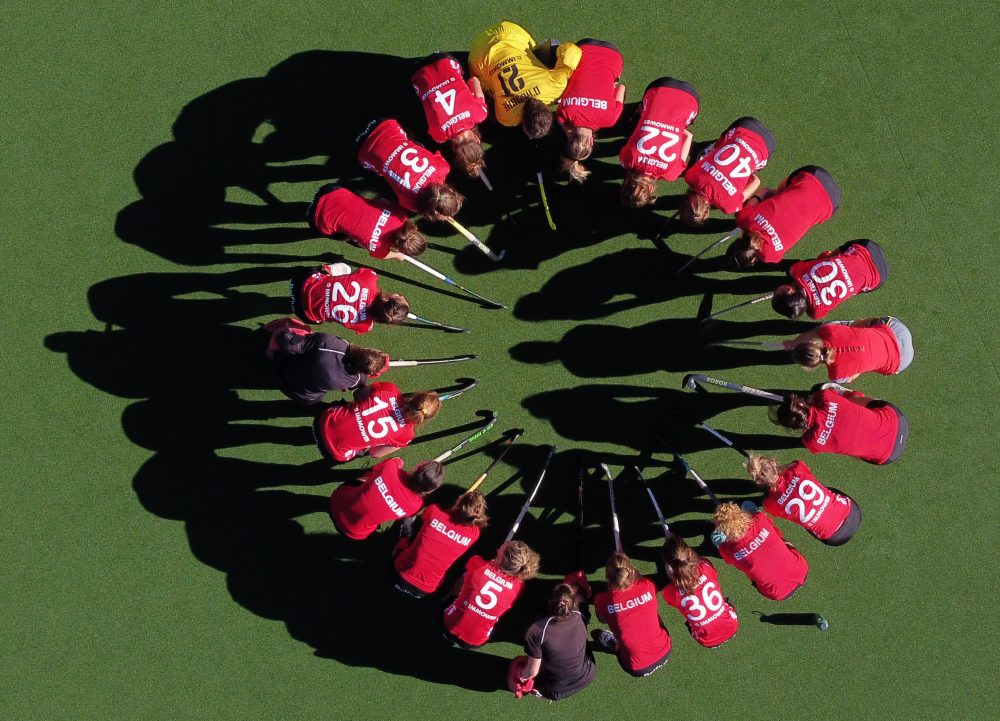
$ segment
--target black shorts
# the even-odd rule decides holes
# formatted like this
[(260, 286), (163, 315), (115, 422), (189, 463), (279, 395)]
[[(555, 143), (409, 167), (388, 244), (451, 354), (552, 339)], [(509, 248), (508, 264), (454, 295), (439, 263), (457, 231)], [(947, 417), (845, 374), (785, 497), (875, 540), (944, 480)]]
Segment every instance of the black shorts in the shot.
[(727, 131), (734, 128), (745, 128), (758, 134), (764, 141), (768, 149), (769, 155), (773, 153), (776, 146), (775, 138), (769, 129), (765, 126), (756, 118), (749, 116), (744, 116), (733, 122), (727, 129)]
[(893, 404), (887, 401), (877, 401), (869, 405), (875, 408), (888, 406), (894, 410), (897, 416), (898, 422), (898, 428), (893, 449), (888, 459), (879, 465), (886, 465), (895, 462), (902, 456), (907, 444), (908, 436), (908, 422), (905, 416), (900, 409)]
[(316, 192), (307, 210), (306, 217), (311, 229), (318, 234), (323, 235), (317, 226), (315, 220), (315, 216), (316, 208), (321, 197), (343, 187), (331, 182), (320, 187)]
[(788, 176), (789, 181), (800, 173), (807, 173), (814, 176), (821, 184), (826, 191), (835, 211), (838, 210), (842, 201), (842, 192), (830, 173), (822, 167), (811, 165), (800, 167)]
[(869, 253), (873, 263), (879, 274), (879, 284), (873, 290), (885, 283), (889, 276), (889, 267), (887, 259), (881, 246), (874, 241), (866, 239), (858, 239), (860, 240), (849, 241), (841, 246), (838, 250), (843, 251), (855, 244), (864, 247)]
[(446, 629), (442, 627), (442, 634), (444, 639), (451, 644), (455, 645), (468, 650), (472, 650), (480, 648), (485, 644), (475, 645), (469, 644), (463, 641), (452, 634)]
[(670, 660), (671, 652), (669, 649), (664, 656), (652, 664), (642, 669), (633, 670), (624, 665), (620, 657), (618, 659), (621, 666), (625, 671), (634, 677), (645, 677), (650, 675), (665, 665)]
[(400, 578), (393, 565), (390, 569), (392, 583), (395, 590), (404, 595), (414, 598), (423, 598), (429, 593)]
[(316, 272), (320, 268), (316, 267), (294, 269), (289, 289), (292, 314), (304, 322), (309, 324), (313, 324), (316, 322), (305, 316), (303, 304), (301, 301), (301, 291), (304, 281)]
[[(839, 528), (828, 538), (821, 541), (825, 544), (831, 546), (840, 546), (846, 544), (853, 536), (860, 526), (862, 518), (861, 509), (854, 499), (847, 496), (851, 501), (851, 508), (848, 515), (844, 520)], [(848, 495), (832, 488), (830, 490), (841, 495)]]
[(607, 48), (619, 53), (621, 53), (615, 45), (608, 41), (600, 40), (592, 38), (584, 38), (576, 43), (577, 46), (592, 45)]
[(363, 127), (355, 139), (356, 147), (359, 150), (369, 135), (381, 124), (390, 118), (380, 117), (371, 120)]
[(660, 87), (672, 88), (680, 90), (689, 94), (695, 98), (700, 104), (700, 99), (698, 93), (693, 85), (685, 81), (676, 79), (671, 77), (661, 77), (651, 82), (646, 88), (646, 92), (653, 88)]

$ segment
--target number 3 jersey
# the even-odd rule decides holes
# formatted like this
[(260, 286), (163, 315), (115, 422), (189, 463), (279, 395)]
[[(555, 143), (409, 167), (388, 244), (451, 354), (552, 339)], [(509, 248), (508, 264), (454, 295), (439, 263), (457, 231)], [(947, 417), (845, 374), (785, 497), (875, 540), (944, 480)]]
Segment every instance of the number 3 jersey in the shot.
[(409, 475), (403, 469), (403, 459), (394, 458), (381, 462), (361, 477), (361, 484), (343, 483), (332, 493), (330, 501), (330, 515), (339, 532), (352, 539), (359, 540), (368, 537), (384, 522), (393, 521), (415, 514), (422, 506), (424, 498), (407, 487), (406, 482)]
[(698, 567), (699, 578), (697, 584), (691, 592), (686, 594), (680, 592), (674, 583), (668, 584), (662, 591), (662, 598), (685, 616), (692, 637), (703, 647), (712, 648), (719, 646), (732, 638), (738, 630), (738, 617), (732, 606), (726, 601), (718, 580), (717, 572), (708, 560), (702, 558)]
[(858, 294), (877, 289), (888, 278), (889, 267), (884, 253), (878, 244), (868, 239), (845, 244), (835, 251), (826, 251), (815, 259), (796, 262), (788, 271), (793, 281), (805, 295), (807, 302), (807, 313), (810, 318), (821, 319), (845, 300)]
[(819, 482), (805, 463), (796, 460), (781, 473), (775, 486), (768, 491), (763, 503), (763, 509), (776, 518), (786, 519), (804, 528), (818, 540), (826, 540), (832, 537), (841, 527), (850, 514), (853, 502), (850, 497), (832, 491)]
[(371, 122), (375, 125), (363, 136), (357, 157), (362, 166), (385, 178), (395, 193), (400, 205), (411, 212), (418, 212), (417, 195), (431, 185), (444, 183), (451, 167), (439, 152), (432, 153), (407, 137), (406, 133), (396, 120), (385, 119)]
[(610, 43), (586, 38), (578, 43), (582, 56), (559, 101), (557, 120), (562, 124), (569, 122), (573, 126), (598, 130), (611, 127), (619, 120), (624, 104), (616, 100), (617, 84), (623, 69), (623, 60), (619, 51)]
[(494, 564), (474, 555), (466, 562), (466, 571), (460, 593), (444, 611), (443, 620), (445, 629), (456, 638), (471, 646), (481, 646), (487, 642), (494, 627), (500, 617), (510, 609), (524, 588), (523, 582), (498, 570)]
[[(371, 385), (373, 392), (361, 402), (344, 402), (331, 404), (320, 415), (315, 426), (319, 441), (337, 461), (344, 462), (352, 460), (358, 452), (379, 445), (404, 447), (414, 439), (413, 425), (405, 421), (403, 406), (404, 400), (398, 386), (388, 382), (377, 382)], [(397, 517), (402, 518), (418, 510), (422, 504), (418, 504), (415, 509)]]
[(487, 118), (487, 102), (474, 94), (464, 78), (461, 66), (453, 56), (445, 53), (439, 53), (429, 57), (428, 62), (419, 68), (411, 78), (414, 89), (421, 102), (427, 120), (429, 136), (437, 143), (442, 143), (476, 126)]
[(640, 119), (633, 133), (619, 153), (619, 160), (626, 170), (634, 171), (658, 180), (675, 181), (685, 169), (686, 164), (681, 155), (684, 143), (683, 131), (695, 120), (699, 111), (699, 97), (693, 86), (686, 82), (666, 77), (654, 81), (648, 86), (642, 98)]
[(657, 610), (657, 595), (655, 585), (647, 578), (641, 577), (630, 588), (622, 590), (610, 590), (595, 594), (594, 607), (598, 620), (607, 624), (618, 641), (618, 657), (627, 668), (634, 671), (648, 668), (661, 660), (671, 650), (671, 638), (661, 624)]
[(361, 335), (372, 330), (374, 322), (368, 315), (369, 305), (380, 294), (377, 275), (369, 269), (361, 269), (352, 273), (346, 264), (339, 263), (323, 267), (301, 281), (295, 294), (296, 312), (310, 323), (337, 322)]
[(726, 213), (733, 214), (740, 210), (744, 203), (743, 193), (754, 173), (765, 167), (775, 146), (774, 136), (757, 118), (745, 117), (737, 120), (712, 145), (708, 146), (684, 174), (684, 179), (693, 191), (705, 197), (712, 207), (719, 209)]

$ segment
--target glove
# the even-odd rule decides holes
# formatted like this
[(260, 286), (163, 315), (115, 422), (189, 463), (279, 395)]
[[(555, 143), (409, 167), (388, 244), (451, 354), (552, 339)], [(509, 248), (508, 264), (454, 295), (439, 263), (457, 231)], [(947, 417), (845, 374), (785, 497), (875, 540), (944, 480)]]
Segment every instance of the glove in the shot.
[(718, 547), (728, 539), (720, 530), (716, 529), (712, 533), (710, 538), (713, 544)]
[(384, 374), (384, 373), (390, 369), (390, 357), (386, 354), (386, 362), (382, 369), (376, 373), (373, 373), (368, 376), (370, 378), (377, 378)]
[(745, 511), (752, 514), (757, 513), (759, 510), (758, 506), (752, 501), (746, 500), (741, 503), (741, 508)]
[(533, 692), (534, 686), (534, 678), (529, 678), (525, 680), (518, 679), (514, 685), (514, 693), (516, 698), (518, 699), (522, 698), (524, 694)]
[(588, 601), (592, 596), (592, 589), (587, 579), (585, 573), (581, 570), (571, 573), (564, 577), (563, 582), (570, 585), (576, 586)]

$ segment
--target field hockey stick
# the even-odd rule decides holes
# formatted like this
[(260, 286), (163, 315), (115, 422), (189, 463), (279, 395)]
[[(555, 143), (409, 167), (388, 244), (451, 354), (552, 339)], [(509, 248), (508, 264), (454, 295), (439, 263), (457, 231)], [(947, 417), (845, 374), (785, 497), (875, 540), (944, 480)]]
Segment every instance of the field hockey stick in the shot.
[(738, 340), (727, 340), (725, 341), (718, 341), (707, 343), (706, 346), (717, 347), (752, 347), (771, 350), (777, 350), (784, 349), (784, 345), (782, 342), (762, 341)]
[(583, 463), (581, 463), (578, 470), (577, 479), (578, 521), (577, 565), (577, 568), (583, 568), (584, 550), (584, 482), (586, 473), (586, 469)]
[(715, 241), (684, 263), (677, 271), (679, 275), (693, 263), (718, 245), (728, 240), (732, 240), (742, 232), (738, 227), (729, 233)]
[(759, 303), (773, 298), (775, 292), (770, 292), (759, 297), (725, 308), (702, 319), (698, 322), (704, 323), (721, 315), (742, 307)]
[(700, 384), (710, 384), (725, 388), (732, 391), (738, 392), (756, 397), (764, 398), (781, 404), (784, 400), (783, 396), (736, 383), (725, 381), (700, 374), (689, 374), (684, 376), (682, 386), (694, 389)]
[(449, 277), (425, 264), (403, 253), (402, 258), (407, 262), (435, 277), (477, 299), (488, 305), (498, 308), (507, 308), (502, 304), (491, 300), (470, 290), (459, 284)]
[(556, 451), (555, 445), (550, 445), (537, 480), (530, 494), (522, 506), (504, 542), (505, 543), (511, 541), (516, 533), (534, 498), (541, 486), (552, 458)]
[(664, 534), (664, 538), (670, 538), (671, 532), (660, 507), (652, 490), (646, 481), (641, 471), (637, 466), (633, 466), (633, 470), (645, 489), (648, 495)]
[(665, 230), (675, 221), (680, 217), (680, 210), (678, 210), (664, 220), (657, 231), (653, 239), (654, 242), (660, 241)]
[(541, 201), (546, 217), (549, 226), (551, 230), (556, 231), (557, 227), (555, 223), (549, 206), (545, 189), (544, 179), (538, 147), (536, 142), (535, 147), (536, 173), (536, 179), (540, 193)]
[(734, 443), (721, 433), (704, 423), (697, 423), (696, 427), (708, 432), (720, 441), (726, 446), (741, 454), (744, 458), (749, 458), (750, 454), (741, 448), (737, 447)]
[(442, 462), (464, 447), (466, 445), (478, 439), (486, 433), (497, 423), (498, 417), (496, 413), (491, 410), (491, 416), (485, 425), (458, 443), (458, 444), (434, 458), (435, 461)]
[(613, 533), (616, 553), (621, 553), (623, 549), (621, 541), (619, 520), (616, 508), (612, 474), (607, 464), (601, 463), (600, 466), (608, 483)]
[(687, 472), (699, 486), (710, 498), (716, 507), (721, 504), (718, 498), (707, 484), (691, 466), (681, 454), (674, 452), (675, 457), (681, 462)]
[(487, 467), (468, 488), (468, 492), (477, 490), (492, 469), (506, 454), (523, 433), (523, 430), (519, 430), (515, 434), (504, 441), (502, 451)]
[(503, 250), (498, 254), (494, 252), (482, 241), (474, 234), (453, 218), (448, 217), (444, 219), (457, 231), (466, 238), (466, 240), (483, 253), (493, 261), (498, 263), (504, 256), (507, 250)]
[(480, 170), (479, 176), (487, 190), (491, 193), (494, 191), (494, 188), (488, 177), (486, 175), (484, 171)]
[(463, 328), (447, 325), (418, 316), (412, 313), (408, 313), (407, 318), (430, 326), (439, 328), (451, 332), (456, 332), (467, 333), (471, 331)]
[(448, 358), (403, 360), (401, 359), (390, 360), (389, 364), (389, 368), (406, 367), (436, 364), (444, 364), (476, 359), (478, 356), (474, 354), (467, 354)]
[(469, 379), (456, 389), (451, 391), (438, 392), (438, 398), (442, 402), (458, 396), (472, 389), (479, 383), (479, 379)]

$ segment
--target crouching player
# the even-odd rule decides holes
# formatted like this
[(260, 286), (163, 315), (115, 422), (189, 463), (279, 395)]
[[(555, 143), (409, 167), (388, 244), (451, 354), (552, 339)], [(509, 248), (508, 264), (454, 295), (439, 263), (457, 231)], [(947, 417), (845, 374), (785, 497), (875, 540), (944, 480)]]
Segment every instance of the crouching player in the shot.
[(855, 321), (826, 323), (783, 344), (791, 352), (793, 360), (806, 369), (812, 369), (822, 365), (826, 368), (829, 380), (836, 383), (849, 383), (865, 372), (873, 372), (885, 375), (898, 374), (907, 368), (913, 360), (914, 352), (911, 331), (897, 318), (888, 316)]
[(415, 523), (404, 522), (400, 539), (393, 552), (394, 556), (393, 565), (397, 575), (395, 590), (418, 598), (438, 590), (449, 568), (461, 556), (478, 540), (481, 531), (488, 523), (486, 498), (478, 490), (462, 494), (449, 509), (434, 505), (428, 506), (421, 515), (419, 529), (414, 529)]
[(336, 322), (358, 334), (368, 333), (376, 322), (398, 324), (405, 320), (409, 312), (408, 301), (400, 294), (383, 295), (379, 288), (377, 275), (369, 269), (360, 269), (352, 273), (350, 266), (344, 263), (335, 263), (298, 271), (291, 283), (292, 311), (306, 323)]
[(641, 104), (640, 118), (634, 131), (619, 153), (619, 159), (626, 172), (621, 192), (621, 201), (626, 207), (639, 208), (654, 202), (657, 180), (676, 181), (687, 167), (693, 136), (687, 128), (693, 123), (699, 112), (699, 96), (694, 87), (687, 82), (669, 77), (664, 77), (653, 81), (646, 89)]
[(642, 576), (624, 553), (615, 553), (609, 559), (604, 570), (609, 590), (596, 594), (594, 601), (597, 618), (610, 627), (598, 634), (598, 642), (610, 652), (615, 653), (622, 668), (632, 676), (641, 677), (650, 675), (668, 662), (671, 651), (671, 640), (659, 617), (657, 610), (657, 591), (652, 581)]
[(678, 535), (672, 534), (666, 539), (662, 552), (662, 559), (669, 582), (662, 591), (663, 599), (685, 616), (687, 626), (694, 640), (706, 648), (716, 648), (731, 639), (738, 631), (738, 616), (726, 599), (719, 582), (717, 573), (709, 560), (701, 557)]
[(448, 144), (455, 160), (464, 172), (471, 177), (477, 177), (485, 167), (480, 134), (477, 127), (488, 115), (487, 106), (479, 78), (473, 77), (466, 82), (460, 63), (448, 53), (437, 52), (427, 57), (411, 78), (415, 92), (420, 100), (427, 120), (429, 136), (438, 144)]
[(538, 554), (522, 541), (515, 540), (502, 544), (493, 560), (488, 562), (478, 556), (471, 557), (466, 564), (466, 570), (457, 596), (445, 610), (443, 616), (444, 634), (446, 639), (465, 648), (475, 648), (486, 644), (499, 618), (510, 609), (523, 590), (525, 582), (535, 577), (539, 571), (540, 559)]
[(428, 247), (426, 239), (400, 206), (381, 199), (369, 200), (334, 184), (326, 184), (318, 190), (307, 212), (309, 223), (316, 232), (326, 237), (345, 236), (349, 241), (366, 250), (372, 258), (402, 260), (403, 255), (418, 256)]
[(750, 502), (746, 502), (746, 510), (731, 502), (724, 502), (717, 507), (714, 514), (715, 530), (710, 538), (726, 562), (746, 575), (760, 594), (769, 599), (779, 601), (788, 599), (805, 583), (808, 572), (808, 565), (801, 553), (785, 541), (769, 517), (760, 511)]
[(782, 467), (774, 458), (751, 455), (743, 464), (754, 483), (766, 491), (762, 508), (775, 518), (783, 518), (804, 528), (813, 536), (827, 545), (838, 546), (847, 543), (854, 535), (861, 523), (861, 511), (855, 500), (847, 495), (823, 485), (804, 462), (797, 460)]

